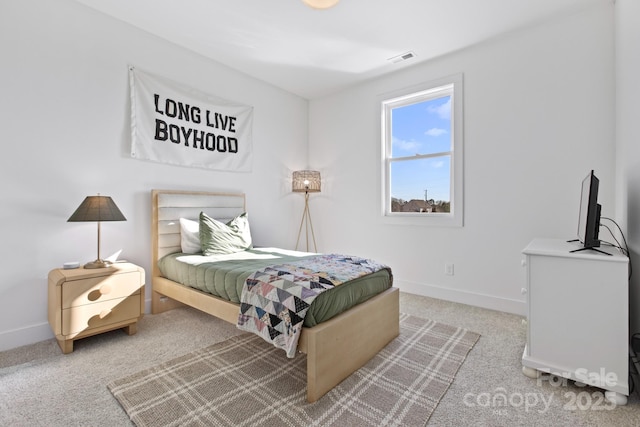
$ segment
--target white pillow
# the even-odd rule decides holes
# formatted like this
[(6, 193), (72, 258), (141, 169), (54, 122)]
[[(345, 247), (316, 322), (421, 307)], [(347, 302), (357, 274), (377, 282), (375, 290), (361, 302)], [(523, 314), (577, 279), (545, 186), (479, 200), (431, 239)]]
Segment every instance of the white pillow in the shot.
[(196, 221), (184, 218), (180, 218), (181, 249), (183, 253), (192, 254), (201, 253), (202, 251), (199, 235), (199, 221)]

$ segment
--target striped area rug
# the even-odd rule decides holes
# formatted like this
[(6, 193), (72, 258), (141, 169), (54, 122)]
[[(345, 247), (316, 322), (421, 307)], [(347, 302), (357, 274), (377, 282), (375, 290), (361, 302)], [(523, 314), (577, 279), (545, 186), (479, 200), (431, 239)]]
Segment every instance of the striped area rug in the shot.
[(303, 354), (288, 360), (284, 353), (253, 334), (243, 334), (108, 384), (108, 388), (137, 426), (286, 426), (424, 426), (452, 382), (459, 368), (479, 338), (478, 334), (459, 328), (401, 313), (399, 335), (367, 364), (312, 405), (306, 402), (306, 359)]

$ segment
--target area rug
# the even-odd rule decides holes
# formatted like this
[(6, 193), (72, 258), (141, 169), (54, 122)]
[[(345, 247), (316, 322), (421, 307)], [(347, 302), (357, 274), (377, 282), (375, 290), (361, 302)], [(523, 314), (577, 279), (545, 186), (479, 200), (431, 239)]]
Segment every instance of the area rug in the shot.
[(306, 401), (306, 357), (302, 354), (287, 360), (285, 353), (252, 334), (243, 334), (108, 384), (108, 388), (137, 427), (171, 426), (424, 426), (453, 381), (459, 368), (479, 338), (478, 333), (401, 313), (400, 320), (400, 335), (365, 365), (312, 405)]

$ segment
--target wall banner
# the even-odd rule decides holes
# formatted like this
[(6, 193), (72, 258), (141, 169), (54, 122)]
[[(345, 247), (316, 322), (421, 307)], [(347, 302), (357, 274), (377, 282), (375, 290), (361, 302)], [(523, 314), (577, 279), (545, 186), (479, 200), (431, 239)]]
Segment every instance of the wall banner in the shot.
[(176, 165), (228, 171), (250, 172), (252, 168), (252, 133), (253, 107), (237, 104), (202, 92), (162, 77), (153, 75), (130, 67), (129, 71), (131, 95), (131, 116), (132, 134), (131, 157)]

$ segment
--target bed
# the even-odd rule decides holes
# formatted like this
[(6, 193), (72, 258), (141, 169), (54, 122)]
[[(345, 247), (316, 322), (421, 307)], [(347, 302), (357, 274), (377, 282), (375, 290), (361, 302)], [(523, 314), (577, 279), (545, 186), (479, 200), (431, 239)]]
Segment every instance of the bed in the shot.
[[(297, 351), (307, 355), (307, 401), (314, 402), (362, 366), (399, 334), (399, 293), (397, 288), (389, 288), (335, 316), (314, 326), (303, 328), (297, 346)], [(236, 217), (246, 211), (245, 197), (244, 193), (221, 193), (196, 191), (152, 190), (152, 314), (160, 313), (184, 305), (190, 306), (234, 324), (238, 321), (240, 305), (195, 288), (187, 286), (163, 276), (158, 263), (164, 257), (181, 252), (180, 218), (198, 218), (201, 211), (213, 218), (227, 219)]]

